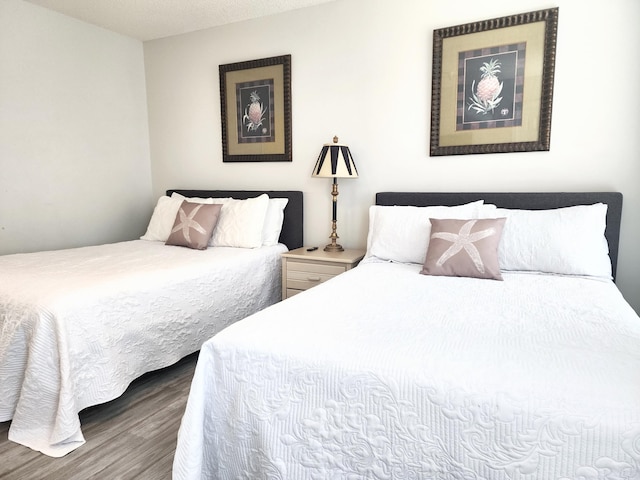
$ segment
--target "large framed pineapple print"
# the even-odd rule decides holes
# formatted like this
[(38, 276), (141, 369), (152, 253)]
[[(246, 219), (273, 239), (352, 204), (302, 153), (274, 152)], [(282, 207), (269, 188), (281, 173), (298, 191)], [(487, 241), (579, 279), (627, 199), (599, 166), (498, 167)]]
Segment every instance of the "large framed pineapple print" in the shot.
[(223, 162), (257, 162), (292, 161), (291, 112), (291, 55), (280, 56), (223, 65), (219, 65), (222, 127), (222, 140)]
[(430, 156), (535, 151), (550, 150), (551, 120), (558, 20), (558, 7), (434, 30), (433, 42), (432, 96), (431, 115)]

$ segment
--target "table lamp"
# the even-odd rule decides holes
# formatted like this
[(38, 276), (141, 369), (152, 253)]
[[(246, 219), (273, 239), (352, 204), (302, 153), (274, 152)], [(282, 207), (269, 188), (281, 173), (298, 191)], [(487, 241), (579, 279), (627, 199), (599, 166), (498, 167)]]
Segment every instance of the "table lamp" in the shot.
[(338, 252), (344, 250), (342, 246), (337, 243), (337, 204), (338, 189), (337, 178), (358, 178), (358, 173), (353, 158), (347, 145), (339, 144), (337, 135), (333, 137), (333, 143), (324, 144), (313, 170), (312, 177), (329, 177), (333, 179), (332, 188), (332, 195), (333, 199), (332, 206), (332, 231), (330, 237), (331, 243), (325, 246), (324, 251), (331, 252)]

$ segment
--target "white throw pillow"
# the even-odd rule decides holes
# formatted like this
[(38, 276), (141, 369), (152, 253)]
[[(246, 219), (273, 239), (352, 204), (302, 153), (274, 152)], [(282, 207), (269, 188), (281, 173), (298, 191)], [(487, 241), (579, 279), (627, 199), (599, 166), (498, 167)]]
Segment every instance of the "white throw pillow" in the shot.
[(602, 203), (545, 210), (525, 210), (496, 208), (490, 217), (507, 217), (499, 249), (499, 263), (502, 271), (528, 271), (572, 275), (580, 275), (613, 278), (607, 240), (604, 235), (606, 224), (607, 205)]
[(145, 234), (139, 239), (151, 241), (159, 241), (166, 242), (171, 232), (177, 213), (184, 198), (175, 198), (166, 196), (162, 196), (158, 200), (154, 210)]
[(219, 221), (214, 231), (210, 245), (247, 248), (257, 248), (262, 246), (262, 234), (267, 210), (269, 203), (269, 198), (267, 194), (263, 194), (257, 197), (243, 200), (231, 199), (214, 199), (213, 203), (223, 203)]
[(402, 263), (424, 264), (429, 241), (431, 225), (429, 221), (429, 217), (444, 219), (467, 219), (478, 218), (479, 210), (484, 201), (480, 200), (463, 205), (455, 206), (430, 206), (426, 207), (404, 206), (371, 206), (369, 210), (369, 229), (367, 243), (367, 256)]
[(175, 198), (192, 203), (212, 204), (219, 203), (213, 200), (220, 200), (218, 199), (211, 198), (191, 197), (186, 197), (176, 192), (172, 192), (171, 198)]
[(287, 198), (270, 198), (268, 204), (262, 234), (262, 245), (267, 246), (272, 246), (278, 244), (284, 218), (284, 209), (288, 203), (289, 199)]

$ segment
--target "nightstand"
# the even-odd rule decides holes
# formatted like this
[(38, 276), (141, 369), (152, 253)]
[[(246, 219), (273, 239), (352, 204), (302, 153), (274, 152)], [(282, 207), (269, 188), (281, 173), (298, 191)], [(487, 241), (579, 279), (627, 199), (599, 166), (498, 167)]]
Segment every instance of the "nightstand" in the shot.
[(341, 252), (325, 252), (321, 247), (313, 251), (307, 251), (307, 247), (302, 247), (282, 254), (282, 296), (283, 300), (328, 280), (355, 267), (365, 255), (365, 250), (357, 249), (346, 249)]

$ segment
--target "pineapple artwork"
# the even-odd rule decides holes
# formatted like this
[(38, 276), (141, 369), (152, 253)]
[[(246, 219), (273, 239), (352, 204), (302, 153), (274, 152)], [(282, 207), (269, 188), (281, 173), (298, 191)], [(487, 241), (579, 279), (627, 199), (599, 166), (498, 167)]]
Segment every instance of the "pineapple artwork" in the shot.
[(522, 96), (523, 88), (525, 43), (493, 47), (459, 53), (459, 79), (456, 130), (468, 130), (482, 128), (493, 128), (519, 126), (522, 120)]
[(256, 89), (250, 93), (250, 103), (246, 106), (243, 121), (248, 131), (255, 131), (261, 127), (265, 118), (266, 108), (262, 102)]
[(505, 84), (498, 79), (500, 72), (501, 63), (498, 59), (493, 58), (488, 62), (484, 62), (480, 69), (481, 73), (481, 78), (476, 87), (475, 80), (473, 80), (472, 87), (472, 96), (469, 100), (469, 109), (473, 109), (478, 113), (484, 115), (495, 110), (500, 104), (503, 98), (499, 96)]
[(236, 88), (237, 104), (237, 121), (238, 143), (246, 143), (274, 142), (275, 138), (273, 129), (274, 119), (273, 94), (273, 79), (267, 79), (237, 84)]

